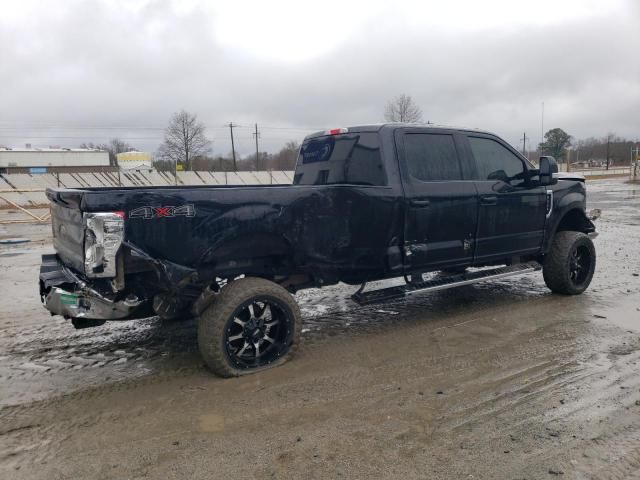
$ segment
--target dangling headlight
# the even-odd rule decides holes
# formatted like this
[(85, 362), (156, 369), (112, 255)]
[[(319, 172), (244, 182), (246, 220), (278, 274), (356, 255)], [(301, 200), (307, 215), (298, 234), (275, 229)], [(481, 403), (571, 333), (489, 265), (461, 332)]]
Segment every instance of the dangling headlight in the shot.
[(94, 278), (111, 278), (116, 276), (116, 256), (124, 236), (124, 212), (114, 212), (110, 213), (84, 213), (85, 232), (84, 245), (84, 263), (86, 276)]

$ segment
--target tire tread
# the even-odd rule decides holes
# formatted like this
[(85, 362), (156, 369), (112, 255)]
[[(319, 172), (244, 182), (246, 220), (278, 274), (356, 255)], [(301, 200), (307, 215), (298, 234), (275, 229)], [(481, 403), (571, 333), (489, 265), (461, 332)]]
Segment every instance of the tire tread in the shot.
[[(585, 233), (574, 231), (562, 231), (556, 233), (553, 239), (549, 250), (544, 259), (543, 266), (543, 277), (546, 284), (553, 292), (568, 295), (574, 295), (582, 293), (587, 288), (591, 281), (595, 267), (596, 255), (595, 248), (590, 238)], [(591, 272), (582, 287), (576, 287), (570, 279), (568, 264), (570, 254), (576, 243), (585, 243), (591, 251), (592, 260)]]
[[(301, 316), (300, 309), (290, 293), (280, 285), (262, 278), (254, 277), (247, 277), (234, 281), (224, 287), (216, 298), (200, 315), (198, 319), (198, 343), (200, 352), (208, 368), (221, 377), (233, 377), (252, 373), (279, 365), (285, 362), (293, 356), (298, 347), (301, 328)], [(294, 331), (292, 344), (288, 352), (279, 359), (266, 366), (245, 370), (239, 369), (230, 364), (225, 352), (224, 337), (224, 329), (229, 318), (239, 305), (253, 296), (265, 295), (274, 297), (281, 301), (291, 309), (294, 319)]]

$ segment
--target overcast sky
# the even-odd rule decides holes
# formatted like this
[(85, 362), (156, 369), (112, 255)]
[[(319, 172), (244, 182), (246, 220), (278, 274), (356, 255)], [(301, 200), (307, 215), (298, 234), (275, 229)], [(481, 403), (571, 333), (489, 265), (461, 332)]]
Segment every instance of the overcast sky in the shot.
[[(116, 1), (60, 1), (0, 0), (0, 145), (75, 146), (88, 141), (101, 142), (118, 135), (140, 149), (155, 151), (171, 113), (183, 108), (198, 115), (205, 124), (215, 153), (229, 152), (228, 121), (247, 127), (259, 123), (262, 149), (274, 151), (287, 140), (299, 140), (315, 129), (383, 121), (384, 103), (400, 93), (410, 94), (422, 109), (425, 121), (489, 129), (515, 145), (526, 130), (534, 148), (541, 135), (541, 102), (545, 106), (544, 128), (561, 127), (575, 137), (603, 136), (608, 132), (640, 140), (640, 2), (636, 0), (509, 0), (348, 2), (327, 0), (306, 3), (301, 0), (240, 1), (138, 0)], [(240, 153), (247, 154), (255, 148), (249, 127), (237, 129)]]

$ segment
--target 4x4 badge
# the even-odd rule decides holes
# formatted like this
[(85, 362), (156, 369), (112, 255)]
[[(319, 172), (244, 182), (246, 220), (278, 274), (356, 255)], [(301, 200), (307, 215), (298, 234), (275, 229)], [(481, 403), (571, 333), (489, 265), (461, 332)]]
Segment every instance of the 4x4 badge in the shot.
[(191, 204), (180, 206), (160, 206), (156, 207), (150, 206), (139, 207), (130, 211), (128, 217), (131, 218), (142, 218), (146, 219), (165, 218), (169, 218), (178, 216), (193, 217), (195, 216), (195, 207)]

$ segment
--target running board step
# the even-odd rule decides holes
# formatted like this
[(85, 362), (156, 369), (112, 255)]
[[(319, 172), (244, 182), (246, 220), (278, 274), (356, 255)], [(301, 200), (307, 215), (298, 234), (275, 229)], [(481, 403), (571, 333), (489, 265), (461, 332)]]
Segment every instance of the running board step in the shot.
[(382, 301), (407, 295), (419, 292), (434, 291), (452, 288), (488, 280), (498, 279), (530, 272), (536, 271), (541, 269), (541, 265), (537, 261), (515, 265), (486, 270), (482, 270), (454, 275), (449, 275), (439, 278), (418, 282), (412, 282), (404, 285), (396, 286), (364, 292), (360, 290), (352, 295), (352, 299), (361, 305)]

